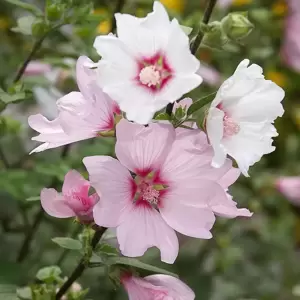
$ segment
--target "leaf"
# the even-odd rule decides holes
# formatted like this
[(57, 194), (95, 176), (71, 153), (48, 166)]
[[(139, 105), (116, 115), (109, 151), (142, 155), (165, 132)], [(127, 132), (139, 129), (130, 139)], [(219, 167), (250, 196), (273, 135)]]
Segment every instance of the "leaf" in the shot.
[(12, 103), (25, 99), (26, 95), (25, 92), (18, 92), (13, 94), (9, 94), (4, 91), (1, 88), (0, 90), (0, 97), (1, 101), (5, 103), (6, 104)]
[(156, 117), (155, 115), (155, 120), (170, 120), (170, 116), (166, 113), (159, 113)]
[(39, 201), (40, 200), (40, 196), (32, 196), (34, 197), (30, 197), (25, 200), (29, 202)]
[(188, 108), (187, 115), (188, 116), (192, 115), (195, 112), (199, 110), (204, 106), (211, 102), (213, 100), (211, 96), (216, 94), (216, 92), (214, 92), (196, 101)]
[(17, 6), (26, 10), (29, 11), (35, 15), (40, 16), (44, 15), (43, 14), (43, 12), (36, 6), (32, 4), (28, 3), (24, 1), (14, 0), (4, 0), (7, 2)]
[(30, 287), (23, 287), (21, 288), (17, 288), (17, 296), (22, 299), (27, 299), (25, 300), (30, 299), (28, 300), (32, 299), (32, 291)]
[(16, 286), (8, 284), (0, 284), (0, 299), (3, 300), (18, 300), (16, 292)]
[(118, 264), (125, 265), (141, 269), (156, 273), (168, 275), (172, 276), (177, 278), (178, 276), (175, 274), (166, 270), (160, 268), (141, 262), (138, 260), (133, 258), (125, 257), (112, 257), (106, 262), (111, 265)]
[(18, 26), (11, 29), (12, 31), (21, 33), (25, 35), (31, 35), (32, 33), (32, 25), (34, 22), (36, 17), (28, 15), (30, 16), (24, 16), (20, 17), (17, 21), (17, 24)]
[(36, 278), (40, 280), (40, 281), (44, 281), (51, 282), (60, 279), (60, 277), (59, 277), (62, 272), (60, 268), (57, 266), (50, 266), (48, 267), (47, 267), (40, 269), (36, 275)]
[(52, 241), (60, 246), (60, 247), (72, 250), (80, 250), (82, 249), (82, 245), (80, 241), (67, 237), (55, 237), (57, 238), (53, 238)]
[(119, 251), (114, 247), (106, 243), (102, 243), (98, 245), (97, 246), (94, 251), (97, 255), (102, 256), (102, 255), (111, 256), (117, 256), (119, 255)]
[(181, 25), (180, 26), (181, 28), (187, 36), (190, 35), (190, 34), (193, 30), (193, 28), (187, 26)]

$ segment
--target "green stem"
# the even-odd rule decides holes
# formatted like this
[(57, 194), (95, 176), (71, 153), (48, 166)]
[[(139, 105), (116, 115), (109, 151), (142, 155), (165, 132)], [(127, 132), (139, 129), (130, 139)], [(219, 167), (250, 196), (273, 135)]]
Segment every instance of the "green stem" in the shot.
[[(81, 276), (87, 267), (85, 258), (83, 257), (71, 275), (68, 279), (61, 287), (57, 293), (55, 298), (56, 300), (60, 300), (63, 296), (77, 279)], [(107, 228), (103, 227), (98, 227), (96, 232), (95, 233), (91, 242), (91, 248), (94, 250)]]
[[(207, 24), (208, 24), (209, 21), (214, 8), (217, 2), (217, 0), (207, 0), (207, 3), (202, 21), (202, 23)], [(204, 36), (203, 32), (199, 29), (198, 33), (194, 41), (191, 46), (191, 53), (195, 55), (201, 43)], [(175, 103), (169, 103), (166, 108), (166, 113), (171, 116), (173, 110), (174, 104)]]

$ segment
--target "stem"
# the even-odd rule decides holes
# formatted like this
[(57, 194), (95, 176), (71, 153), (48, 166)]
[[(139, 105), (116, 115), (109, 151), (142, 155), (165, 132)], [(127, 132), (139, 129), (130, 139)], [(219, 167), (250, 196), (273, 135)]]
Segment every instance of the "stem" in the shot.
[[(207, 3), (202, 21), (203, 24), (208, 24), (209, 21), (214, 8), (217, 2), (217, 0), (207, 0)], [(195, 55), (201, 43), (204, 36), (204, 33), (199, 29), (198, 33), (192, 45), (191, 46), (191, 53)], [(171, 116), (173, 109), (174, 103), (169, 103), (166, 108), (166, 113)]]
[[(17, 262), (20, 263), (26, 258), (29, 253), (30, 245), (33, 238), (36, 232), (44, 217), (44, 211), (41, 205), (37, 213), (34, 218), (33, 224), (32, 225), (29, 229), (25, 237), (20, 250), (17, 258)], [(65, 158), (67, 156), (70, 149), (70, 145), (66, 145), (63, 149), (61, 154), (61, 158)], [(55, 177), (54, 179), (53, 177), (51, 184), (50, 183), (50, 188), (54, 188), (60, 183), (58, 179)]]
[(117, 0), (116, 6), (114, 11), (113, 16), (112, 25), (111, 32), (114, 32), (115, 31), (117, 26), (116, 25), (116, 19), (114, 18), (114, 14), (118, 12), (121, 12), (125, 4), (125, 0)]
[(7, 169), (9, 168), (9, 164), (8, 160), (7, 160), (5, 155), (1, 147), (0, 148), (0, 155), (1, 161), (2, 161), (5, 168)]
[[(55, 298), (56, 300), (60, 300), (61, 298), (67, 291), (78, 278), (82, 275), (84, 271), (87, 267), (85, 258), (83, 257), (71, 275), (68, 279), (61, 287), (57, 293)], [(105, 232), (107, 228), (103, 227), (98, 227), (96, 232), (95, 233), (91, 242), (91, 246), (93, 250), (94, 249), (98, 243)]]
[[(205, 9), (204, 14), (202, 21), (203, 24), (208, 24), (214, 8), (217, 2), (217, 0), (207, 0), (207, 4)], [(204, 36), (204, 33), (199, 29), (198, 35), (196, 37), (192, 45), (191, 46), (191, 50), (192, 54), (196, 54), (199, 47), (201, 43)]]

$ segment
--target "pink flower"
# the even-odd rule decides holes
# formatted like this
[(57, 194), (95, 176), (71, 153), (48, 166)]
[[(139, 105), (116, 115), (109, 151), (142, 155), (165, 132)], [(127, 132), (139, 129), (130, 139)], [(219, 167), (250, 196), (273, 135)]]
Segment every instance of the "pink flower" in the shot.
[(51, 65), (49, 64), (38, 61), (31, 61), (27, 66), (24, 73), (25, 76), (33, 76), (42, 75), (50, 71), (51, 71)]
[[(206, 135), (198, 130), (179, 129), (175, 132), (174, 128), (168, 124), (153, 123), (146, 127), (123, 120), (116, 126), (117, 140), (115, 151), (119, 160), (106, 156), (85, 157), (83, 161), (89, 173), (92, 186), (94, 187), (101, 197), (101, 201), (94, 207), (94, 218), (96, 223), (101, 226), (117, 228), (117, 237), (121, 252), (129, 257), (142, 256), (148, 248), (155, 246), (160, 249), (162, 262), (173, 263), (178, 255), (178, 240), (174, 230), (188, 236), (207, 239), (212, 237), (210, 232), (215, 220), (213, 211), (216, 207), (218, 212), (223, 211), (220, 206), (236, 211), (235, 207), (227, 196), (225, 189), (236, 180), (237, 176), (231, 174), (232, 162), (228, 159), (220, 169), (211, 168), (211, 161), (213, 154), (212, 148), (207, 143)], [(134, 179), (129, 171), (135, 174)]]
[(300, 14), (300, 4), (299, 0), (287, 0), (287, 2), (289, 10), (289, 14)]
[(71, 169), (65, 176), (64, 183), (62, 189), (62, 193), (58, 193), (55, 189), (51, 188), (52, 189), (44, 188), (41, 192), (41, 204), (44, 210), (50, 215), (54, 217), (61, 218), (67, 218), (76, 216), (83, 221), (89, 221), (93, 220), (92, 211), (93, 207), (99, 201), (99, 197), (96, 193), (89, 195), (89, 191), (90, 185), (89, 181), (85, 180), (77, 171)]
[(30, 126), (41, 134), (31, 139), (44, 143), (30, 152), (38, 152), (86, 139), (97, 137), (104, 131), (108, 131), (114, 128), (114, 113), (119, 113), (119, 110), (115, 102), (110, 99), (98, 86), (95, 81), (95, 75), (94, 70), (89, 69), (88, 65), (92, 63), (88, 58), (83, 56), (78, 59), (76, 68), (77, 80), (80, 92), (71, 92), (57, 101), (57, 105), (59, 110), (59, 114), (57, 118), (51, 121), (40, 114), (30, 116), (28, 120)]
[(276, 181), (276, 186), (279, 192), (280, 192), (291, 202), (296, 205), (300, 206), (300, 178), (299, 176), (295, 176), (293, 177), (279, 177)]
[(130, 300), (191, 300), (195, 299), (195, 295), (193, 291), (184, 283), (180, 280), (174, 277), (166, 275), (160, 274), (152, 275), (142, 278), (135, 277), (129, 274), (126, 274), (121, 277), (121, 281), (128, 294)]
[[(288, 16), (285, 22), (285, 31), (283, 43), (281, 50), (281, 56), (283, 60), (289, 67), (298, 72), (300, 72), (300, 42), (299, 38), (300, 24), (300, 12), (297, 14), (292, 14)], [(298, 4), (300, 3), (297, 0)]]

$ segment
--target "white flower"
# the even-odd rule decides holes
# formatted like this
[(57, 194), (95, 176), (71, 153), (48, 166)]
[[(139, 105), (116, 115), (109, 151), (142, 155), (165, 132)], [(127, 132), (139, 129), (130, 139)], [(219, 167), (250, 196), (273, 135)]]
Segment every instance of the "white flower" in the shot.
[(276, 118), (283, 115), (284, 111), (281, 102), (284, 97), (284, 92), (281, 88), (271, 81), (264, 79), (262, 68), (255, 64), (249, 66), (249, 60), (245, 59), (239, 65), (233, 75), (222, 84), (218, 92), (209, 109), (206, 121), (207, 134), (215, 154), (212, 163), (213, 167), (219, 167), (223, 165), (227, 154), (235, 159), (240, 169), (245, 176), (249, 176), (248, 173), (249, 166), (260, 160), (262, 156), (275, 150), (272, 138), (278, 135), (273, 123)]
[(111, 34), (104, 36), (98, 36), (95, 41), (94, 46), (102, 58), (98, 65), (98, 82), (105, 93), (114, 98), (119, 105), (121, 110), (125, 112), (128, 119), (141, 124), (148, 124), (155, 112), (165, 107), (168, 103), (172, 103), (186, 93), (197, 87), (202, 81), (201, 76), (195, 74), (199, 67), (200, 63), (190, 51), (189, 46), (189, 40), (176, 19), (170, 21), (167, 13), (161, 2), (155, 1), (152, 12), (144, 18), (137, 18), (133, 16), (119, 13), (115, 14), (117, 25), (117, 37)]

